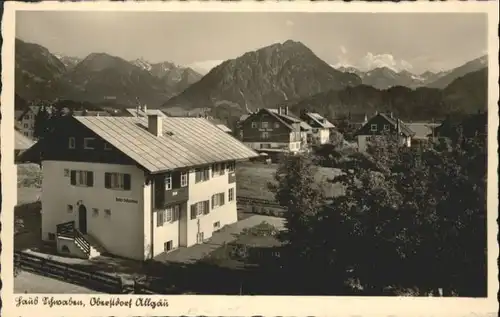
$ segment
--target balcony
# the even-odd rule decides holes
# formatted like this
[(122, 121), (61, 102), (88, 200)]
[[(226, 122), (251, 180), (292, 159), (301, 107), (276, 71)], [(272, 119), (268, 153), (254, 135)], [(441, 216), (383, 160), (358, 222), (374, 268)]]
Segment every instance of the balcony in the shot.
[(228, 183), (231, 184), (236, 182), (236, 174), (233, 170), (233, 172), (228, 172)]

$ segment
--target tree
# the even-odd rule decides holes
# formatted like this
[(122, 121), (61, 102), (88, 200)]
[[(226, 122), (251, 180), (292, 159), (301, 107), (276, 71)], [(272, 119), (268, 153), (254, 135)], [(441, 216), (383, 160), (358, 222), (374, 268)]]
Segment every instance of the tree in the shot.
[(43, 138), (46, 134), (48, 127), (48, 122), (50, 118), (50, 115), (47, 108), (45, 104), (42, 104), (38, 112), (35, 116), (34, 127), (34, 137), (39, 139)]
[(318, 214), (324, 201), (324, 192), (321, 186), (315, 181), (315, 177), (317, 170), (312, 157), (308, 154), (304, 154), (296, 155), (290, 154), (284, 156), (276, 172), (275, 176), (276, 184), (269, 184), (269, 188), (275, 194), (276, 200), (280, 205), (286, 209), (285, 216), (285, 220), (286, 232), (281, 236), (285, 243), (286, 254), (292, 258), (286, 262), (290, 270), (302, 270), (304, 280), (307, 279), (308, 273), (314, 273), (308, 270), (304, 271), (310, 265), (311, 257), (319, 252), (315, 251), (318, 246), (315, 241), (314, 222), (318, 221)]

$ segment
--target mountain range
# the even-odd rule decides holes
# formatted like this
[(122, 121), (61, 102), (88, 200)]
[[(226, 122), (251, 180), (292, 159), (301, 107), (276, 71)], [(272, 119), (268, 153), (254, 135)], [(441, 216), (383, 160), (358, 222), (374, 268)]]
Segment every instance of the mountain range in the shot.
[(375, 109), (390, 108), (404, 115), (435, 116), (451, 110), (469, 112), (486, 107), (487, 79), (487, 56), (483, 56), (454, 69), (437, 73), (429, 72), (417, 75), (407, 71), (397, 72), (389, 68), (378, 68), (364, 72), (351, 67), (340, 67), (336, 69), (318, 57), (303, 43), (291, 40), (270, 45), (244, 54), (236, 58), (224, 61), (203, 76), (190, 68), (176, 65), (170, 62), (151, 63), (141, 58), (130, 61), (104, 53), (93, 53), (82, 59), (51, 53), (44, 47), (16, 39), (16, 92), (22, 99), (64, 99), (97, 103), (105, 101), (119, 107), (135, 105), (138, 100), (152, 108), (160, 108), (170, 113), (180, 110), (194, 113), (200, 109), (209, 109), (228, 118), (263, 107), (274, 107), (278, 104), (287, 104), (294, 108), (308, 108), (325, 113), (351, 112), (364, 113)]
[(174, 95), (180, 92), (193, 83), (199, 80), (202, 76), (190, 68), (178, 66), (168, 62), (153, 64), (145, 62), (141, 65), (138, 60), (134, 61), (127, 61), (121, 58), (104, 53), (92, 53), (83, 59), (51, 53), (44, 47), (37, 44), (27, 43), (16, 38), (15, 61), (16, 93), (25, 100), (42, 99), (64, 99), (97, 103), (105, 101), (111, 101), (121, 105), (135, 105), (138, 101), (155, 106), (160, 105)]

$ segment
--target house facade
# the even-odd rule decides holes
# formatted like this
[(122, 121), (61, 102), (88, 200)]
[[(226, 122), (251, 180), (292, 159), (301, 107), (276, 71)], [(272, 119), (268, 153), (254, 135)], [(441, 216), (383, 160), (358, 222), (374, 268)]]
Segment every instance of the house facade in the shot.
[(301, 112), (300, 119), (307, 123), (311, 128), (308, 134), (308, 144), (318, 145), (328, 143), (330, 139), (330, 131), (336, 127), (333, 124), (318, 113), (306, 112)]
[[(41, 108), (41, 106), (30, 106), (25, 110), (24, 110), (22, 114), (16, 119), (19, 123), (20, 132), (25, 136), (34, 139), (35, 119), (37, 115)], [(50, 112), (50, 108), (47, 108), (47, 111)]]
[(384, 137), (388, 135), (398, 135), (398, 140), (400, 145), (410, 147), (411, 145), (412, 139), (415, 134), (404, 122), (397, 118), (391, 113), (377, 113), (372, 117), (355, 133), (358, 145), (358, 150), (362, 152), (366, 151), (369, 143), (377, 138)]
[(69, 117), (60, 120), (54, 133), (24, 153), (25, 160), (41, 157), (43, 177), (42, 192), (42, 239), (55, 242), (59, 251), (86, 258), (106, 253), (139, 260), (150, 259), (162, 253), (200, 243), (211, 237), (214, 231), (237, 221), (235, 163), (258, 155), (257, 154), (203, 118), (163, 118), (157, 115), (150, 115), (147, 119), (138, 117)]
[(278, 109), (260, 109), (244, 118), (240, 125), (240, 138), (244, 144), (255, 150), (264, 152), (268, 151), (291, 152), (295, 153), (303, 150), (304, 144), (306, 140), (308, 126), (303, 122), (289, 113), (287, 107), (281, 107)]

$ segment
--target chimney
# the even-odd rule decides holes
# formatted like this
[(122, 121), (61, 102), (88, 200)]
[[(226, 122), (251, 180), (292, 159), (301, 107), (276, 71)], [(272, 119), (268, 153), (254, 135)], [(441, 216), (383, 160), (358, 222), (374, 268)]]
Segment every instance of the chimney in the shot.
[(147, 116), (148, 118), (148, 128), (149, 132), (157, 137), (162, 136), (162, 119), (159, 115), (159, 114), (154, 113), (156, 114), (151, 114)]
[(143, 107), (143, 111), (146, 116), (147, 114), (147, 107), (144, 103)]

